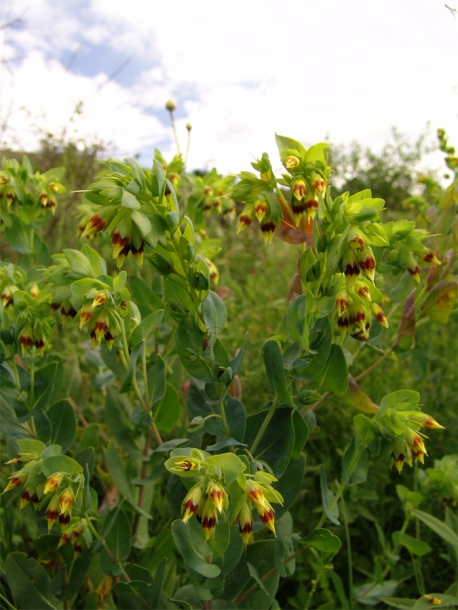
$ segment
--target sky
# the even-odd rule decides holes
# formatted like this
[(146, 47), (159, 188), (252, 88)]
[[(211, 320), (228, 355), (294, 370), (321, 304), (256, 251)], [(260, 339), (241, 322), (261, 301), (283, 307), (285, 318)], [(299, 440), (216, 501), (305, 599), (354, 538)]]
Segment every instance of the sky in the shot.
[[(186, 149), (188, 121), (192, 126), (188, 170), (216, 168), (224, 174), (250, 169), (250, 163), (267, 151), (276, 169), (280, 164), (275, 145), (275, 132), (294, 138), (308, 145), (325, 140), (346, 144), (356, 140), (377, 150), (388, 140), (394, 125), (413, 142), (429, 126), (432, 135), (439, 126), (445, 128), (458, 148), (458, 9), (458, 0), (429, 0), (235, 0), (228, 2), (195, 0), (3, 0), (0, 9), (0, 145), (26, 151), (36, 149), (38, 140), (47, 132), (57, 134), (66, 129), (69, 136), (92, 142), (99, 139), (109, 144), (109, 153), (118, 158), (137, 155), (145, 166), (149, 166), (156, 146), (168, 160), (177, 152), (165, 103), (170, 97), (177, 101), (175, 116), (181, 151)], [(73, 110), (82, 102), (79, 116)]]

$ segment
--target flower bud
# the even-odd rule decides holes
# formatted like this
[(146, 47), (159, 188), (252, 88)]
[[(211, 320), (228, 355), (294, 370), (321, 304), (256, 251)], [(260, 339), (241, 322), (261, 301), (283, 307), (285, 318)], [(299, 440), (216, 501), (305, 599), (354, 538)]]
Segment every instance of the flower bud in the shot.
[(107, 299), (107, 295), (106, 291), (100, 291), (95, 297), (93, 300), (92, 304), (92, 308), (95, 309), (98, 307), (102, 306), (106, 303)]
[(204, 531), (205, 539), (208, 540), (211, 536), (217, 523), (217, 515), (216, 508), (213, 504), (210, 498), (207, 498), (202, 512), (201, 519), (201, 524)]
[(28, 477), (28, 473), (23, 473), (21, 470), (16, 472), (13, 476), (9, 477), (9, 481), (7, 486), (2, 493), (4, 493), (13, 489), (15, 489), (23, 485), (27, 479)]
[(144, 247), (144, 242), (142, 241), (140, 246), (138, 249), (134, 247), (134, 245), (131, 246), (131, 250), (133, 255), (136, 262), (139, 267), (142, 267), (143, 263)]
[(173, 112), (177, 107), (177, 104), (175, 100), (171, 98), (169, 99), (168, 99), (165, 105), (165, 107), (169, 112)]
[(22, 354), (24, 355), (26, 350), (32, 347), (33, 341), (33, 333), (31, 325), (27, 324), (23, 328), (20, 333), (19, 337), (19, 341), (21, 346)]
[(424, 261), (439, 266), (441, 265), (441, 261), (436, 257), (432, 251), (429, 251), (423, 258)]
[(304, 179), (300, 177), (296, 178), (295, 178), (292, 184), (292, 191), (293, 195), (296, 199), (301, 200), (305, 197), (307, 189), (307, 187), (306, 183)]
[(418, 283), (420, 283), (421, 279), (420, 281), (419, 267), (417, 266), (416, 266), (413, 268), (408, 267), (407, 270), (414, 280)]
[(256, 217), (260, 223), (262, 222), (267, 213), (269, 208), (268, 207), (267, 203), (263, 200), (258, 200), (255, 204), (254, 206), (254, 210)]
[(81, 238), (89, 237), (98, 233), (104, 229), (106, 225), (106, 221), (99, 216), (99, 214), (95, 214), (89, 221), (86, 227), (82, 233)]
[(58, 518), (59, 512), (59, 495), (55, 494), (48, 505), (46, 516), (47, 517), (48, 531), (49, 532)]
[(312, 187), (317, 194), (319, 194), (323, 193), (326, 189), (326, 181), (317, 172), (313, 172), (310, 178), (312, 186)]
[(373, 283), (375, 278), (375, 273), (376, 263), (374, 258), (372, 254), (372, 250), (368, 247), (366, 248), (367, 252), (367, 256), (363, 259), (362, 257), (359, 262), (360, 267)]
[(86, 324), (90, 322), (93, 317), (93, 314), (90, 306), (86, 306), (81, 310), (80, 317), (80, 322), (79, 329), (83, 328)]
[(205, 260), (208, 266), (210, 274), (210, 279), (216, 284), (218, 284), (219, 280), (219, 272), (217, 266), (209, 259), (205, 258)]
[(4, 309), (13, 303), (14, 303), (13, 291), (12, 291), (10, 287), (6, 286), (8, 287), (5, 287), (1, 295), (1, 302)]
[(51, 492), (56, 490), (59, 486), (63, 478), (64, 475), (61, 471), (60, 473), (56, 473), (50, 476), (47, 480), (45, 484), (43, 493), (46, 495)]
[(239, 530), (242, 540), (245, 546), (251, 542), (253, 537), (252, 533), (253, 521), (251, 508), (247, 501), (242, 506), (238, 516)]
[(238, 226), (237, 233), (239, 233), (244, 229), (251, 224), (254, 218), (254, 208), (252, 207), (245, 207), (245, 209), (240, 215), (238, 221)]
[(348, 310), (349, 304), (348, 298), (346, 293), (342, 291), (338, 296), (336, 300), (336, 307), (339, 318), (341, 316)]
[(420, 411), (417, 411), (409, 415), (409, 420), (423, 428), (428, 429), (446, 429), (441, 425), (429, 415)]
[(263, 235), (264, 243), (266, 244), (270, 243), (273, 239), (274, 234), (276, 227), (274, 223), (270, 221), (265, 222), (261, 223), (260, 227)]
[(226, 498), (225, 490), (216, 482), (212, 482), (209, 489), (208, 494), (210, 499), (212, 503), (219, 513), (221, 513), (223, 509)]
[(59, 501), (59, 510), (61, 514), (67, 513), (70, 509), (73, 503), (75, 498), (72, 489), (69, 487), (67, 487), (60, 496)]
[(371, 303), (371, 309), (373, 314), (379, 323), (386, 328), (390, 328), (385, 314), (380, 306), (375, 303)]
[(184, 500), (183, 505), (184, 511), (182, 519), (184, 523), (187, 523), (192, 516), (196, 513), (199, 507), (201, 501), (202, 495), (202, 490), (200, 485), (194, 487), (189, 491)]
[(299, 166), (300, 162), (299, 158), (293, 155), (289, 155), (286, 159), (284, 163), (285, 168), (288, 170), (293, 170), (297, 168)]
[(36, 488), (29, 487), (25, 489), (21, 495), (19, 508), (21, 510), (27, 506), (36, 496)]

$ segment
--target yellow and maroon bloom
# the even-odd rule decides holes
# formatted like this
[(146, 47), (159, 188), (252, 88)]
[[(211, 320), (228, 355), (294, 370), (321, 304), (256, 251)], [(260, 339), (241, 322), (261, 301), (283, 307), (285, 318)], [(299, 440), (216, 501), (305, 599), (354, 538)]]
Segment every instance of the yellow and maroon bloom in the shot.
[(194, 487), (189, 491), (184, 500), (183, 505), (184, 510), (182, 519), (184, 523), (187, 523), (189, 520), (197, 511), (201, 502), (202, 496), (202, 490), (199, 483), (199, 485)]
[(432, 263), (437, 266), (441, 265), (441, 261), (436, 257), (432, 251), (428, 251), (426, 255), (423, 256), (423, 259), (425, 262)]
[(80, 329), (82, 328), (93, 319), (93, 314), (90, 306), (85, 306), (82, 310), (80, 314)]
[(389, 328), (389, 324), (385, 314), (380, 306), (375, 303), (371, 303), (371, 309), (373, 314), (379, 323), (386, 328)]
[(219, 483), (213, 481), (210, 486), (208, 491), (208, 495), (212, 503), (220, 514), (223, 510), (226, 499), (226, 494), (224, 490)]
[(314, 172), (311, 176), (310, 178), (312, 187), (317, 194), (322, 194), (326, 189), (326, 180), (316, 172)]
[(291, 186), (293, 195), (295, 199), (301, 200), (305, 197), (307, 189), (307, 185), (305, 181), (302, 177), (298, 177), (293, 180), (293, 181)]
[(110, 332), (111, 331), (107, 331), (104, 336), (105, 342), (106, 344), (108, 349), (111, 350), (113, 345), (114, 339), (114, 338)]
[(254, 207), (245, 207), (244, 211), (240, 215), (238, 221), (238, 228), (237, 233), (239, 233), (252, 223), (254, 219), (255, 214), (254, 213)]
[(219, 280), (219, 272), (217, 267), (210, 259), (206, 258), (205, 259), (205, 260), (208, 266), (211, 280), (216, 284), (218, 284)]
[(131, 251), (138, 266), (142, 268), (143, 262), (144, 248), (144, 244), (143, 240), (138, 248), (136, 248), (133, 243), (132, 245), (131, 243)]
[(267, 203), (263, 200), (257, 200), (254, 206), (254, 210), (256, 217), (260, 223), (263, 221), (269, 209)]
[(423, 440), (419, 434), (413, 434), (412, 438), (409, 442), (409, 446), (412, 454), (415, 458), (423, 464), (424, 462), (424, 455), (427, 455), (426, 448), (424, 444)]
[(181, 457), (176, 456), (169, 459), (166, 464), (167, 469), (171, 472), (178, 475), (183, 475), (183, 473), (189, 473), (196, 474), (200, 471), (200, 467), (202, 463), (201, 460), (190, 457)]
[(375, 278), (375, 273), (376, 263), (371, 248), (367, 246), (366, 251), (366, 257), (361, 256), (359, 263), (361, 269), (362, 269), (373, 283)]
[(341, 292), (336, 299), (336, 307), (339, 318), (340, 317), (348, 310), (349, 304), (348, 298), (346, 292)]
[(293, 155), (289, 155), (286, 159), (284, 163), (285, 168), (289, 170), (293, 170), (297, 168), (299, 166), (300, 162), (299, 158)]
[(27, 506), (30, 502), (33, 502), (35, 507), (36, 501), (35, 503), (35, 499), (38, 500), (36, 493), (36, 488), (32, 487), (27, 487), (23, 492), (20, 499), (20, 510), (21, 510)]
[[(94, 326), (93, 331), (95, 336), (95, 340), (100, 344), (105, 335), (108, 331), (108, 326), (105, 317), (101, 316), (97, 320)], [(92, 338), (92, 334), (91, 332), (91, 336)]]
[(27, 349), (31, 348), (33, 344), (33, 331), (31, 325), (27, 324), (23, 328), (20, 333), (19, 337), (22, 353), (24, 355)]
[(311, 220), (315, 217), (318, 207), (318, 202), (315, 198), (311, 198), (305, 202), (305, 211), (307, 219)]
[(63, 478), (64, 474), (61, 472), (53, 474), (49, 477), (48, 478), (45, 484), (44, 489), (44, 495), (46, 495), (51, 492), (56, 490), (59, 486)]
[(244, 502), (238, 516), (239, 532), (241, 536), (243, 542), (245, 546), (249, 544), (252, 540), (253, 536), (252, 532), (253, 526), (253, 522), (251, 506), (248, 502)]
[(60, 496), (59, 501), (59, 508), (60, 514), (68, 513), (72, 506), (75, 498), (72, 489), (69, 487), (67, 487)]
[(35, 283), (30, 289), (30, 293), (32, 297), (33, 298), (35, 299), (39, 292), (39, 289), (37, 284)]
[(92, 308), (94, 309), (98, 307), (102, 306), (106, 303), (107, 299), (107, 295), (106, 291), (100, 291), (94, 298), (92, 304)]
[(211, 537), (216, 526), (217, 522), (217, 511), (210, 498), (207, 498), (201, 514), (201, 523), (204, 533), (206, 541)]
[(365, 248), (365, 242), (362, 236), (357, 234), (356, 233), (353, 237), (349, 242), (350, 247), (354, 250), (358, 250), (363, 251)]
[(429, 415), (420, 411), (417, 411), (409, 415), (409, 420), (423, 428), (428, 429), (443, 429), (445, 428), (441, 425)]
[(357, 280), (356, 285), (356, 293), (363, 299), (369, 301), (371, 301), (371, 294), (369, 288), (362, 282)]
[(260, 225), (261, 231), (263, 235), (264, 243), (268, 244), (269, 243), (273, 240), (274, 233), (276, 228), (276, 225), (271, 221), (265, 221), (267, 222), (262, 222)]
[(59, 515), (59, 526), (60, 524), (61, 531), (65, 531), (69, 526), (71, 519), (71, 515), (69, 511), (68, 513), (62, 514)]
[(249, 500), (250, 500), (254, 503), (256, 507), (259, 506), (264, 506), (268, 504), (264, 494), (260, 487), (255, 483), (251, 480), (246, 480), (246, 494)]
[(56, 493), (52, 498), (48, 506), (46, 516), (47, 516), (48, 532), (51, 530), (59, 515), (59, 497)]
[(13, 476), (9, 477), (9, 481), (7, 486), (2, 493), (4, 493), (13, 489), (15, 489), (23, 485), (27, 479), (28, 477), (28, 473), (23, 473), (21, 470), (16, 472)]
[(270, 504), (266, 502), (267, 506), (261, 506), (255, 505), (259, 516), (262, 523), (267, 527), (275, 534), (275, 520), (274, 511)]
[(1, 295), (1, 301), (3, 308), (5, 308), (12, 304), (14, 301), (13, 292), (9, 286), (5, 287)]
[(418, 283), (420, 283), (420, 277), (419, 268), (420, 267), (416, 266), (413, 268), (408, 267), (407, 270), (414, 280)]
[(99, 214), (95, 214), (89, 221), (86, 227), (82, 233), (81, 238), (89, 237), (98, 233), (104, 229), (106, 225), (106, 221), (99, 216)]

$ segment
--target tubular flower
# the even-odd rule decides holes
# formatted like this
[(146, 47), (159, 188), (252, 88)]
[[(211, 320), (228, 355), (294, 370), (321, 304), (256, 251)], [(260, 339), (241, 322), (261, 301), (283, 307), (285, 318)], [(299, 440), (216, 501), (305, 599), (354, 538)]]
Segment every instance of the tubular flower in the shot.
[(271, 242), (273, 238), (276, 227), (276, 226), (273, 222), (269, 221), (261, 223), (260, 227), (263, 235), (264, 243), (267, 244)]
[(184, 500), (183, 505), (184, 510), (182, 519), (184, 523), (187, 523), (189, 520), (197, 511), (201, 502), (202, 496), (202, 490), (199, 483), (199, 485), (194, 487), (189, 491)]
[(284, 163), (285, 168), (288, 170), (293, 170), (297, 168), (299, 166), (300, 162), (299, 158), (293, 155), (289, 155), (286, 159)]
[(67, 487), (60, 496), (59, 501), (59, 510), (61, 514), (68, 513), (72, 506), (75, 498), (72, 489), (69, 487)]
[(48, 506), (46, 516), (47, 516), (48, 532), (51, 530), (59, 515), (59, 497), (56, 493), (52, 498)]
[(428, 429), (446, 429), (441, 425), (429, 415), (420, 411), (416, 411), (409, 416), (409, 420), (423, 428)]
[(268, 527), (275, 535), (274, 514), (274, 510), (266, 498), (261, 488), (254, 482), (250, 480), (247, 480), (246, 485), (246, 494), (248, 499), (252, 501), (255, 506), (262, 523)]
[(316, 172), (313, 172), (310, 178), (312, 186), (312, 187), (317, 194), (322, 194), (326, 189), (326, 183), (325, 179)]
[(262, 200), (258, 200), (255, 204), (254, 206), (254, 210), (256, 217), (260, 223), (262, 222), (266, 215), (268, 211), (268, 206), (266, 202)]
[(211, 536), (217, 523), (217, 509), (213, 504), (210, 498), (207, 498), (201, 516), (201, 524), (204, 531), (205, 539), (208, 540)]
[(23, 485), (27, 479), (28, 477), (28, 473), (22, 473), (21, 471), (17, 471), (13, 476), (9, 477), (9, 481), (7, 486), (2, 493), (4, 493), (13, 489), (15, 489)]
[(43, 493), (46, 495), (50, 492), (55, 491), (59, 486), (63, 478), (64, 474), (61, 472), (53, 474), (49, 477), (48, 478), (45, 484)]
[(371, 303), (371, 309), (373, 314), (379, 323), (386, 328), (388, 328), (389, 324), (385, 314), (380, 306), (375, 303)]
[(238, 221), (238, 226), (237, 233), (239, 233), (244, 229), (251, 224), (254, 219), (255, 214), (253, 207), (245, 207), (245, 209), (240, 215)]
[(307, 191), (307, 185), (305, 181), (302, 177), (295, 178), (292, 184), (292, 193), (294, 197), (298, 200), (302, 200), (305, 196)]
[(107, 295), (106, 291), (100, 291), (94, 298), (92, 304), (92, 308), (94, 309), (98, 307), (103, 306), (107, 301)]
[(411, 452), (414, 457), (423, 464), (424, 462), (424, 455), (427, 455), (426, 448), (424, 444), (423, 440), (419, 434), (413, 434), (411, 439), (408, 441)]
[(80, 317), (80, 323), (79, 327), (80, 329), (90, 322), (93, 317), (93, 314), (90, 306), (86, 306), (81, 310)]
[(226, 499), (226, 495), (224, 490), (219, 483), (213, 481), (210, 485), (208, 492), (209, 497), (212, 503), (219, 513), (221, 513), (223, 509)]
[(81, 238), (88, 237), (96, 234), (100, 232), (105, 228), (106, 224), (106, 220), (101, 218), (99, 214), (95, 214), (89, 221), (86, 227), (82, 233)]
[(419, 268), (420, 267), (416, 266), (413, 268), (408, 267), (407, 270), (414, 280), (418, 283), (420, 283), (420, 277)]
[(252, 541), (253, 537), (252, 531), (253, 527), (253, 521), (251, 507), (247, 501), (243, 505), (238, 516), (239, 532), (241, 536), (243, 542), (245, 546), (249, 544)]

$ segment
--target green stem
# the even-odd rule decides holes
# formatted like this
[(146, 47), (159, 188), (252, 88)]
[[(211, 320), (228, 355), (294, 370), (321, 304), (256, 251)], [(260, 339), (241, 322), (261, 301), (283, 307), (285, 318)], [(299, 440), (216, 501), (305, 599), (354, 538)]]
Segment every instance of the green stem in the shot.
[(255, 451), (262, 437), (278, 406), (277, 399), (272, 404), (254, 440), (250, 450), (253, 455), (255, 454)]
[(226, 416), (225, 409), (224, 401), (220, 399), (219, 406), (219, 410), (223, 427), (225, 433), (228, 438), (230, 435), (230, 431)]
[(33, 354), (31, 363), (30, 368), (30, 387), (31, 405), (33, 409), (34, 397), (34, 393), (35, 373), (34, 358), (34, 354)]
[(177, 150), (178, 154), (181, 154), (178, 138), (176, 128), (173, 111), (172, 109), (171, 111), (169, 111), (172, 129), (173, 131), (175, 143)]
[(151, 407), (148, 384), (147, 373), (146, 348), (143, 353), (142, 364), (142, 371), (144, 387), (145, 396), (145, 400), (148, 407), (149, 408)]
[(342, 495), (342, 513), (344, 524), (345, 532), (347, 543), (347, 550), (348, 558), (347, 562), (348, 568), (349, 597), (350, 601), (350, 608), (351, 606), (354, 595), (353, 590), (354, 590), (353, 577), (352, 554), (351, 541), (346, 510), (345, 501)]
[(197, 310), (198, 310), (201, 302), (197, 294), (197, 291), (193, 287), (189, 285), (187, 278), (186, 269), (187, 266), (184, 261), (182, 257), (180, 252), (179, 243), (178, 230), (175, 230), (171, 236), (172, 242), (182, 270), (182, 274), (188, 285), (189, 293)]
[(0, 595), (0, 599), (6, 603), (8, 607), (12, 609), (12, 610), (16, 610), (16, 607), (11, 604), (1, 593)]

